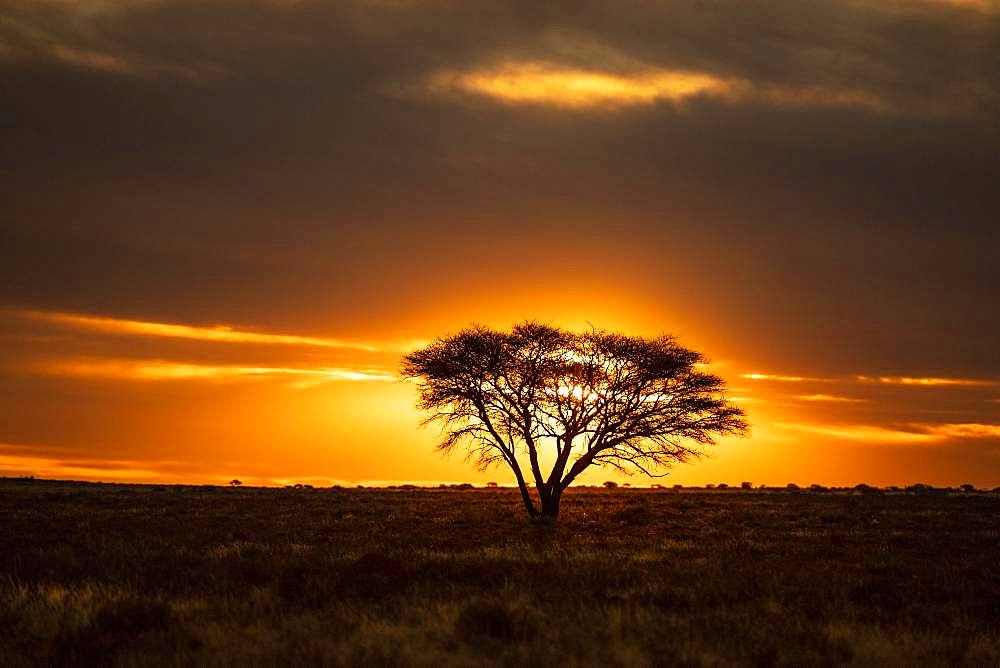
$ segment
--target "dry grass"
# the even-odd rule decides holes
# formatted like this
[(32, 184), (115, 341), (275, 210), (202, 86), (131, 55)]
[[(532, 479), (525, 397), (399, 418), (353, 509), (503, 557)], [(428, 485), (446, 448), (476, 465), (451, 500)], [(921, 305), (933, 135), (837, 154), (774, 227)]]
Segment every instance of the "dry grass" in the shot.
[(0, 665), (265, 665), (294, 663), (344, 665), (604, 664), (617, 665), (1000, 665), (1000, 496), (993, 494), (867, 494), (814, 491), (573, 490), (567, 496), (558, 526), (534, 526), (523, 519), (516, 494), (509, 490), (278, 490), (96, 485), (4, 480), (0, 490)]

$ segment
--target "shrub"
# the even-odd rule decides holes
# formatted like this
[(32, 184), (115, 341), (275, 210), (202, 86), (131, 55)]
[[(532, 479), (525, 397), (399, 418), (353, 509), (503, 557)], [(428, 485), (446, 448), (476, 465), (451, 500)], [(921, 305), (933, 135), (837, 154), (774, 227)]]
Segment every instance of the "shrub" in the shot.
[(798, 491), (801, 489), (797, 484), (793, 483), (788, 483), (785, 488), (789, 491)]
[(748, 490), (753, 488), (753, 484), (751, 482), (747, 481), (743, 481), (740, 485), (741, 489)]
[(972, 493), (977, 491), (974, 485), (966, 483), (967, 484), (963, 484), (958, 488), (967, 493)]
[(863, 494), (880, 494), (883, 492), (879, 489), (863, 483), (862, 483), (855, 486), (854, 489), (857, 492)]
[(826, 492), (830, 490), (827, 487), (817, 484), (811, 484), (809, 490), (815, 492)]
[(607, 481), (603, 483), (603, 487), (607, 488), (608, 489), (614, 489), (618, 487), (618, 483), (617, 483), (613, 481)]
[(717, 485), (717, 489), (724, 490), (729, 488), (729, 485), (726, 483), (721, 483)]
[(487, 488), (498, 488), (499, 486), (497, 482), (487, 482), (486, 485)]
[(947, 490), (936, 488), (930, 485), (922, 483), (917, 483), (908, 486), (904, 489), (909, 493), (923, 495), (944, 494)]

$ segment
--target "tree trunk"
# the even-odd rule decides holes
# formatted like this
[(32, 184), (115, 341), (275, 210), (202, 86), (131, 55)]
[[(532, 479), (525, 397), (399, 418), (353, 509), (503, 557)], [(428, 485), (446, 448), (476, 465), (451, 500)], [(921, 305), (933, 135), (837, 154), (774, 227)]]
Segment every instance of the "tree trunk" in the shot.
[(529, 492), (525, 484), (522, 482), (519, 484), (522, 500), (529, 517), (534, 518), (539, 516), (539, 511), (536, 509)]
[(558, 485), (552, 485), (544, 489), (539, 491), (541, 503), (541, 517), (554, 520), (558, 518), (559, 512), (561, 492)]
[(533, 518), (537, 517), (539, 513), (535, 506), (525, 481), (519, 469), (515, 468), (514, 470), (516, 479), (518, 484), (522, 500), (529, 517)]

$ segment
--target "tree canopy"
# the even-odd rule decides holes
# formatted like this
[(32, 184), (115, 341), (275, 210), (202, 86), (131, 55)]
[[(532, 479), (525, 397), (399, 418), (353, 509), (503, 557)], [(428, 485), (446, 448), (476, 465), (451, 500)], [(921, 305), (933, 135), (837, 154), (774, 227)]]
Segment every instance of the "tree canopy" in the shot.
[[(678, 344), (674, 336), (647, 338), (595, 330), (577, 333), (528, 321), (506, 332), (475, 325), (404, 356), (401, 375), (418, 381), (418, 407), (427, 413), (426, 423), (438, 423), (442, 429), (441, 450), (449, 451), (462, 446), (481, 470), (502, 462), (512, 469), (529, 515), (558, 516), (561, 493), (590, 465), (605, 465), (624, 471), (660, 475), (663, 468), (698, 457), (721, 435), (743, 435), (748, 428), (743, 411), (725, 398), (725, 380), (699, 369), (705, 357)], [(528, 489), (528, 475), (536, 488), (541, 508), (536, 507)], [(527, 477), (518, 456), (527, 458)]]

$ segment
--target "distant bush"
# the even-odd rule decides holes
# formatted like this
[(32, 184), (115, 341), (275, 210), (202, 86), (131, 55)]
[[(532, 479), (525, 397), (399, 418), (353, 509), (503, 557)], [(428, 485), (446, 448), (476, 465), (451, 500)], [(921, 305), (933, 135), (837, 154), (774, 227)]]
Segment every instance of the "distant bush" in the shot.
[(906, 491), (912, 494), (925, 495), (946, 494), (946, 490), (937, 488), (927, 484), (921, 483), (915, 483), (917, 484), (910, 485), (905, 488)]
[(613, 489), (618, 488), (619, 484), (613, 481), (607, 481), (603, 483), (603, 487), (607, 488), (608, 489)]
[(862, 483), (855, 486), (854, 489), (857, 492), (863, 494), (882, 494), (882, 491), (879, 489), (863, 483)]
[(721, 483), (717, 485), (717, 489), (724, 490), (729, 488), (729, 485), (726, 483)]
[(497, 488), (499, 487), (498, 483), (494, 482), (487, 482), (486, 485), (487, 488)]
[(809, 487), (810, 491), (817, 492), (826, 492), (830, 490), (826, 487), (818, 484), (811, 484)]
[(238, 479), (234, 479), (230, 481), (229, 485), (233, 487), (238, 487), (242, 485), (243, 483)]
[(751, 482), (747, 481), (743, 481), (740, 485), (741, 489), (748, 490), (753, 488), (753, 484)]
[(464, 490), (473, 489), (474, 485), (467, 483), (462, 483), (449, 486), (453, 489)]
[(677, 490), (681, 490), (683, 489), (683, 485), (679, 484), (674, 484), (673, 487), (673, 489)]
[(654, 484), (650, 485), (651, 490), (652, 489), (662, 489), (663, 487), (663, 485), (659, 484)]
[(797, 484), (793, 483), (788, 483), (785, 488), (789, 491), (798, 491), (801, 489)]
[(705, 489), (715, 489), (715, 484), (706, 484), (705, 487)]
[(963, 492), (970, 493), (976, 492), (977, 490), (974, 485), (966, 483), (961, 485), (959, 487)]

